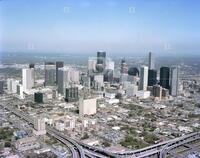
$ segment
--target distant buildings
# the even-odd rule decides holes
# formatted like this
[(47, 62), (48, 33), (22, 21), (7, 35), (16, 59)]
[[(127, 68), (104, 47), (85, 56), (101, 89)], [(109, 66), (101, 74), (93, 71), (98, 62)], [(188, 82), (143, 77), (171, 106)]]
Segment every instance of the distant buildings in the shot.
[(145, 92), (147, 90), (148, 82), (148, 67), (146, 66), (142, 66), (140, 72), (140, 90), (144, 90)]
[(96, 98), (89, 99), (85, 99), (81, 98), (79, 101), (79, 114), (81, 117), (85, 115), (92, 115), (96, 113), (97, 103), (97, 102)]
[(55, 63), (51, 62), (45, 62), (45, 86), (55, 86), (56, 78), (56, 67)]
[(120, 69), (121, 73), (122, 74), (128, 74), (128, 66), (124, 58), (123, 60), (122, 58), (121, 63), (121, 71)]
[(169, 79), (170, 75), (170, 68), (168, 67), (161, 67), (160, 70), (160, 84), (163, 88), (170, 89)]

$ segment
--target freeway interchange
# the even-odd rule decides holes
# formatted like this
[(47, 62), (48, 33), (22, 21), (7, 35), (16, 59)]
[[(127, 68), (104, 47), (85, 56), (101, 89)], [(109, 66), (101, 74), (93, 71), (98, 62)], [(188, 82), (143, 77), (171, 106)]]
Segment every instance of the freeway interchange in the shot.
[[(141, 149), (137, 150), (115, 153), (105, 150), (101, 148), (90, 146), (79, 141), (75, 139), (69, 137), (58, 131), (52, 127), (48, 125), (46, 125), (46, 130), (48, 134), (52, 136), (59, 141), (66, 145), (71, 153), (73, 158), (83, 158), (87, 157), (92, 158), (99, 158), (114, 157), (118, 158), (127, 157), (139, 158), (152, 157), (166, 158), (165, 157), (170, 154), (170, 152), (176, 149), (185, 145), (190, 144), (194, 142), (199, 142), (200, 138), (200, 132), (194, 133), (187, 135), (171, 140), (157, 144)], [(0, 105), (7, 110), (24, 120), (30, 124), (33, 124), (33, 119), (29, 116), (23, 112), (15, 108), (11, 105), (7, 103), (1, 101)]]

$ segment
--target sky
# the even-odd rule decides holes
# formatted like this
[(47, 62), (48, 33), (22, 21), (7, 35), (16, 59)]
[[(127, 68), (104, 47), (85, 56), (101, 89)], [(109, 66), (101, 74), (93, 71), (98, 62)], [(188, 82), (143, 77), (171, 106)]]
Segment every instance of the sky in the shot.
[(0, 51), (3, 52), (46, 52), (50, 53), (54, 52), (69, 53), (89, 53), (101, 50), (112, 53), (139, 53), (146, 53), (150, 51), (160, 54), (196, 54), (200, 53), (200, 0), (0, 0)]

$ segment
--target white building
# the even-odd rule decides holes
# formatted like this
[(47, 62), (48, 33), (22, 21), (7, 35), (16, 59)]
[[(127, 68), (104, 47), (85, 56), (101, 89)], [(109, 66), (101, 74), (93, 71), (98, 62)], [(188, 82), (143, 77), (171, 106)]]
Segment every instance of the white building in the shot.
[(146, 99), (150, 97), (150, 91), (144, 91), (140, 90), (142, 91), (137, 91), (136, 96), (137, 97), (142, 99)]
[(96, 98), (88, 99), (82, 99), (82, 97), (79, 101), (79, 112), (80, 116), (88, 115), (92, 115), (96, 113), (97, 105), (97, 100)]
[(70, 71), (70, 78), (71, 82), (79, 84), (80, 79), (79, 72), (78, 70), (71, 68)]
[(103, 75), (99, 74), (94, 76), (94, 81), (98, 83), (102, 86), (104, 86), (104, 79)]
[(88, 61), (88, 70), (91, 71), (96, 71), (96, 69), (97, 59), (95, 58), (89, 58)]
[(147, 90), (148, 82), (148, 67), (146, 66), (142, 66), (140, 72), (140, 90), (146, 91)]
[(126, 88), (126, 93), (127, 97), (131, 97), (136, 96), (136, 94), (138, 90), (138, 86), (134, 84), (131, 84), (130, 86)]
[(106, 69), (109, 70), (113, 70), (114, 72), (114, 61), (110, 60), (112, 59), (107, 58), (106, 61)]
[(36, 135), (42, 135), (46, 134), (45, 123), (45, 119), (44, 118), (40, 118), (36, 117), (34, 120), (34, 130), (35, 128), (34, 133)]
[(34, 68), (24, 68), (26, 69), (22, 69), (22, 79), (23, 89), (26, 93), (26, 91), (32, 89), (34, 86), (35, 79), (34, 78), (35, 73), (34, 72)]

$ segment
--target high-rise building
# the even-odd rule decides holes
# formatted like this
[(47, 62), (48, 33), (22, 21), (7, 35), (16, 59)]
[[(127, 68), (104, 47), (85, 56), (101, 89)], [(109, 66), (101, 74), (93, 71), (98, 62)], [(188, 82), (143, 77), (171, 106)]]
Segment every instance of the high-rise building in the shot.
[(170, 87), (169, 82), (170, 72), (170, 68), (168, 67), (161, 67), (160, 70), (160, 85), (164, 88), (168, 89), (169, 91)]
[(63, 67), (64, 65), (65, 64), (61, 61), (57, 61), (56, 64), (56, 84), (58, 84), (58, 69)]
[(162, 87), (159, 85), (153, 85), (153, 95), (154, 97), (159, 99), (160, 101), (162, 97)]
[(65, 101), (68, 102), (73, 102), (78, 101), (78, 87), (68, 87), (67, 89), (66, 87), (65, 97)]
[(97, 73), (101, 73), (105, 70), (106, 64), (106, 52), (100, 51), (98, 52), (97, 53), (97, 60), (96, 69)]
[(65, 92), (65, 88), (69, 86), (70, 80), (70, 73), (69, 68), (63, 67), (64, 68), (59, 68), (58, 71), (58, 81), (57, 79), (58, 83), (58, 93), (62, 94), (63, 96)]
[(34, 102), (39, 103), (43, 103), (43, 93), (39, 92), (35, 92), (37, 93), (34, 93)]
[(149, 69), (151, 70), (155, 69), (155, 61), (154, 54), (151, 52), (149, 52)]
[(148, 82), (148, 67), (146, 66), (142, 66), (140, 72), (140, 90), (146, 91), (147, 90)]
[(106, 70), (104, 74), (104, 82), (112, 82), (113, 80), (113, 70)]
[(157, 71), (155, 70), (148, 70), (148, 86), (152, 86), (156, 84), (157, 84)]
[(96, 98), (89, 99), (85, 99), (81, 98), (79, 100), (79, 114), (82, 118), (84, 115), (92, 115), (96, 113), (97, 103), (97, 102)]
[(107, 70), (111, 70), (114, 71), (114, 67), (115, 65), (114, 61), (113, 61), (109, 58), (107, 58), (106, 61), (106, 65), (105, 69)]
[(175, 96), (179, 95), (178, 94), (178, 86), (179, 82), (178, 84), (179, 79), (178, 68), (176, 67), (172, 67), (170, 71), (170, 95)]
[(4, 81), (0, 81), (0, 93), (1, 95), (4, 91)]
[(34, 119), (34, 127), (35, 131), (34, 129), (34, 134), (38, 135), (42, 135), (46, 134), (45, 119), (43, 118), (37, 117), (35, 118)]
[(12, 80), (14, 79), (8, 78), (7, 81), (7, 89), (8, 93), (11, 93), (12, 91)]
[(34, 68), (24, 68), (26, 69), (22, 69), (22, 80), (23, 88), (25, 92), (28, 90), (32, 89), (34, 86), (35, 78), (34, 80), (35, 73)]
[(51, 62), (45, 62), (45, 86), (54, 86), (56, 81), (56, 68), (55, 63)]
[(122, 58), (121, 63), (121, 71), (120, 69), (121, 73), (122, 74), (128, 74), (128, 66), (124, 58), (123, 60)]

